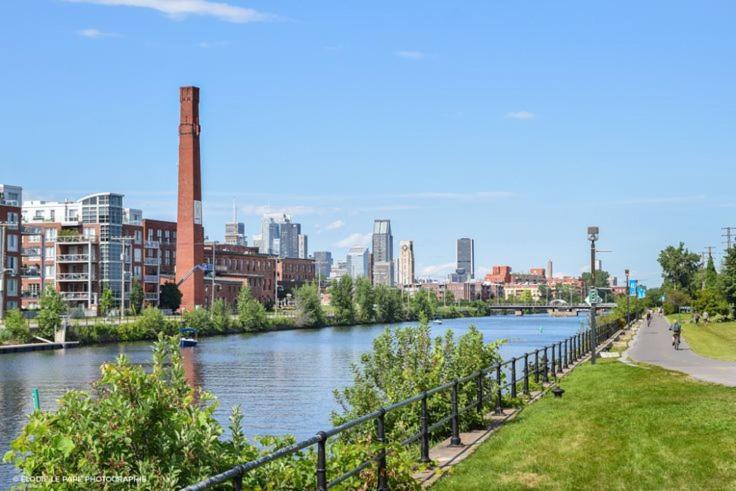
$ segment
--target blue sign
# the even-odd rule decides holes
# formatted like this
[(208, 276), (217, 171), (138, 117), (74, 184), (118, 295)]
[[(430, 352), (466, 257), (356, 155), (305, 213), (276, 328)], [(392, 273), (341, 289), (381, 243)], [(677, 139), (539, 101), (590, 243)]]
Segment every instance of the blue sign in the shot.
[(628, 286), (629, 290), (629, 296), (636, 296), (637, 292), (638, 280), (632, 279), (631, 279)]
[(647, 289), (644, 285), (639, 285), (637, 288), (637, 298), (641, 299), (645, 298)]

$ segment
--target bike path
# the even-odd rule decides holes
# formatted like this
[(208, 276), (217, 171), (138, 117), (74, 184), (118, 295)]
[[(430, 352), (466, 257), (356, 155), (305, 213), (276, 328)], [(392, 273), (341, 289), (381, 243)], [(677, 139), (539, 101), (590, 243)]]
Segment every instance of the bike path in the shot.
[(664, 368), (684, 372), (697, 379), (729, 386), (736, 387), (736, 362), (721, 361), (703, 357), (693, 352), (682, 337), (679, 350), (675, 350), (672, 345), (672, 337), (668, 322), (664, 316), (657, 315), (652, 318), (651, 326), (646, 326), (646, 322), (642, 322), (637, 334), (627, 354), (632, 359), (636, 361), (658, 365)]

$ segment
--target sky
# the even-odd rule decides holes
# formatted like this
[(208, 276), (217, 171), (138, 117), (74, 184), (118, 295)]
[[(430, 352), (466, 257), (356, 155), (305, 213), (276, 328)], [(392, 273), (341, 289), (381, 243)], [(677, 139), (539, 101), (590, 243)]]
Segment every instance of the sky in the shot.
[(391, 218), (396, 251), (400, 240), (414, 240), (418, 276), (444, 277), (454, 266), (456, 238), (475, 238), (477, 277), (496, 264), (510, 264), (516, 272), (553, 261), (556, 274), (579, 274), (589, 265), (586, 226), (599, 225), (603, 267), (621, 278), (628, 267), (634, 278), (653, 286), (661, 281), (656, 256), (663, 247), (682, 241), (696, 253), (711, 245), (722, 251), (721, 227), (736, 225), (734, 116), (736, 112), (734, 1), (434, 1), (368, 2), (204, 0), (16, 0), (4, 2), (0, 19), (2, 114), (0, 121), (0, 183), (23, 185), (26, 199), (64, 200), (104, 191), (125, 193), (126, 206), (143, 209), (146, 218), (175, 219), (179, 86), (196, 85), (201, 88), (201, 138), (205, 229), (210, 238), (221, 239), (235, 202), (248, 236), (258, 233), (261, 213), (289, 212), (309, 236), (311, 250), (330, 250), (340, 259), (351, 245), (368, 244), (374, 218)]

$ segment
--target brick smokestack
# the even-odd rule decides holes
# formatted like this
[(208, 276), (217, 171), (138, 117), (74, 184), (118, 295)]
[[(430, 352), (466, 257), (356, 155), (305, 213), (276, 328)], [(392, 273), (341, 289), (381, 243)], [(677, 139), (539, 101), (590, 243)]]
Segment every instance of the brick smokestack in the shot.
[[(180, 87), (179, 159), (178, 176), (178, 202), (176, 256), (176, 276), (177, 282), (190, 273), (196, 265), (204, 262), (204, 235), (202, 221), (202, 204), (199, 136), (200, 132), (199, 115), (199, 87)], [(202, 271), (197, 270), (180, 285), (182, 296), (181, 310), (192, 310), (197, 306), (204, 306), (204, 276)]]

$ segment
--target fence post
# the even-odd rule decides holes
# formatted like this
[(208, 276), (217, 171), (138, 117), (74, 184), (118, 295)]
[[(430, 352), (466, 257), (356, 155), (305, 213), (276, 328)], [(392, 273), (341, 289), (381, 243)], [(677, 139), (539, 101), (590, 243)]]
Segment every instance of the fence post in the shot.
[(562, 346), (562, 342), (561, 340), (558, 344), (558, 373), (561, 373), (563, 369), (563, 365)]
[(568, 354), (569, 356), (568, 347), (568, 338), (563, 341), (564, 348), (563, 357), (562, 355), (563, 365), (563, 369), (567, 369), (568, 367)]
[(501, 374), (501, 367), (500, 363), (496, 365), (496, 379), (497, 389), (496, 406), (495, 410), (496, 414), (502, 414), (502, 397)]
[(548, 347), (544, 346), (543, 365), (543, 379), (544, 383), (548, 383), (549, 381), (548, 366)]
[(427, 401), (427, 392), (424, 390), (421, 402), (421, 417), (420, 421), (421, 427), (421, 449), (420, 462), (425, 463), (430, 463), (429, 452), (428, 418)]
[(536, 349), (534, 353), (534, 379), (535, 383), (539, 383), (539, 349)]
[(378, 416), (376, 420), (376, 426), (377, 440), (380, 446), (378, 461), (378, 467), (377, 471), (378, 481), (378, 491), (388, 491), (387, 475), (386, 470), (387, 468), (385, 442), (386, 444), (385, 429), (385, 409), (380, 407)]
[(234, 491), (242, 491), (242, 485), (243, 475), (241, 474), (233, 478), (232, 482)]
[(551, 374), (554, 379), (556, 376), (556, 359), (555, 346), (553, 343), (551, 346)]
[(578, 361), (581, 357), (582, 336), (582, 333), (578, 333), (576, 343), (576, 358)]
[(517, 381), (516, 372), (516, 366), (517, 358), (513, 357), (511, 360), (511, 397), (516, 399), (517, 395), (517, 389), (516, 385)]
[(327, 491), (326, 460), (326, 443), (327, 437), (325, 431), (321, 431), (317, 433), (318, 439), (318, 445), (317, 462), (316, 471), (317, 491)]
[(450, 445), (455, 446), (460, 446), (462, 443), (459, 434), (459, 425), (458, 402), (458, 394), (459, 384), (458, 379), (454, 379), (452, 388), (451, 401), (452, 419), (451, 417), (452, 434), (451, 438)]
[(477, 410), (480, 415), (483, 416), (483, 402), (484, 397), (483, 392), (483, 375), (484, 377), (483, 369), (481, 369), (478, 376), (477, 383)]
[(529, 372), (528, 368), (529, 366), (528, 357), (528, 353), (524, 353), (524, 381), (523, 390), (524, 394), (528, 396), (529, 394)]

